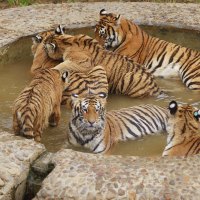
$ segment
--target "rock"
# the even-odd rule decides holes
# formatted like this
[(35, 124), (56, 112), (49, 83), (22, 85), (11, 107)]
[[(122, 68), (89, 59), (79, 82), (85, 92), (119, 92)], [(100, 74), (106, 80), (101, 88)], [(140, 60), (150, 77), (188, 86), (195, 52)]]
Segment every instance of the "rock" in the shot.
[(4, 186), (5, 185), (4, 181), (0, 178), (0, 187)]

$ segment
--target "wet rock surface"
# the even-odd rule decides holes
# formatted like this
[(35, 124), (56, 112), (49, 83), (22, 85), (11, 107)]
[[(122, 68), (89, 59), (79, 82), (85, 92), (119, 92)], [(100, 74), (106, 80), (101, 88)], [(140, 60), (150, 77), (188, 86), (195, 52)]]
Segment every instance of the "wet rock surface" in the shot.
[(30, 169), (30, 165), (38, 156), (46, 150), (43, 145), (35, 143), (34, 141), (25, 139), (6, 132), (1, 132), (0, 135), (0, 200), (5, 199), (13, 199), (13, 198), (21, 200), (24, 194), (26, 186), (26, 180)]
[(200, 155), (188, 158), (140, 158), (136, 157), (108, 156), (89, 154), (65, 149), (58, 152), (54, 155), (52, 160), (55, 165), (54, 169), (42, 183), (42, 187), (33, 200), (54, 199), (78, 199), (82, 200), (95, 199), (163, 199), (191, 199), (195, 200), (199, 199), (200, 192), (199, 188), (200, 184), (199, 171), (199, 163)]

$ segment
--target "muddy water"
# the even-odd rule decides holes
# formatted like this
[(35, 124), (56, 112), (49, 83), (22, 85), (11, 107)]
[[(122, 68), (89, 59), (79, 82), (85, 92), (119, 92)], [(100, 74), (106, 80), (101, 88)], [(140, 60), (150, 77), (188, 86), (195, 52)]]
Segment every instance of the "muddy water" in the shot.
[[(0, 104), (0, 130), (12, 131), (12, 105), (14, 100), (22, 89), (28, 84), (31, 78), (29, 72), (33, 57), (32, 57), (30, 49), (31, 43), (31, 38), (24, 38), (11, 45), (8, 49), (8, 52), (2, 56), (0, 51)], [(169, 100), (175, 99), (180, 102), (191, 103), (198, 106), (200, 98), (199, 92), (195, 91), (191, 91), (184, 87), (180, 80), (172, 79), (173, 80), (156, 79), (159, 85), (170, 94), (170, 97), (163, 100), (154, 98), (136, 99), (118, 95), (109, 95), (107, 110), (111, 110), (143, 104), (154, 104), (167, 107)], [(136, 141), (122, 142), (115, 146), (112, 153), (115, 154), (144, 156), (161, 155), (166, 141), (166, 135), (156, 135), (152, 136), (146, 137)], [(200, 34), (196, 32), (182, 30), (153, 27), (142, 27), (150, 34), (181, 45), (195, 49), (200, 50), (199, 42)], [(61, 147), (66, 146), (65, 143), (67, 127), (67, 123), (71, 112), (62, 105), (62, 118), (59, 126), (55, 128), (47, 128), (44, 132), (42, 141), (48, 150), (53, 152), (58, 151)], [(91, 27), (86, 29), (82, 29), (71, 31), (71, 34), (84, 33), (93, 36), (92, 34)], [(79, 149), (77, 150), (84, 151), (83, 149)]]

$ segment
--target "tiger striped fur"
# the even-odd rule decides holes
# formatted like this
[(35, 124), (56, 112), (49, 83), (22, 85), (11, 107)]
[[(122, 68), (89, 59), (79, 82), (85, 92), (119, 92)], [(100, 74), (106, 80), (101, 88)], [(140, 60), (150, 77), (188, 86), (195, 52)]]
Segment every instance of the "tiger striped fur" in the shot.
[(162, 155), (165, 156), (188, 156), (200, 153), (200, 125), (199, 121), (200, 117), (200, 110), (195, 109), (195, 108), (190, 105), (178, 105), (176, 101), (172, 101), (169, 105), (169, 109), (170, 113), (167, 128), (168, 135), (167, 140), (167, 144)]
[(85, 97), (80, 98), (76, 95), (73, 95), (72, 100), (72, 115), (71, 119), (69, 123), (68, 140), (69, 144), (77, 146), (82, 146), (89, 149), (95, 153), (105, 153), (112, 149), (113, 145), (120, 141), (132, 140), (140, 138), (146, 135), (149, 135), (163, 131), (166, 129), (166, 124), (168, 119), (167, 110), (158, 106), (152, 105), (144, 105), (131, 107), (113, 111), (110, 111), (106, 113), (105, 109), (106, 99), (107, 96), (105, 94), (99, 93), (99, 95), (89, 95)]
[[(87, 62), (84, 62), (84, 57), (82, 57), (78, 52), (77, 56), (79, 56), (78, 61), (74, 62), (70, 60), (66, 60), (65, 62), (61, 62), (48, 57), (47, 53), (44, 50), (43, 42), (37, 46), (37, 47), (33, 61), (32, 70), (33, 74), (40, 70), (44, 68), (49, 68), (47, 67), (58, 69), (59, 71), (63, 71), (68, 70), (70, 73), (69, 81), (69, 85), (67, 88), (63, 93), (62, 100), (62, 104), (67, 104), (67, 107), (70, 107), (71, 101), (71, 95), (74, 93), (79, 95), (80, 96), (87, 94), (89, 92), (95, 93), (102, 92), (108, 93), (108, 83), (106, 73), (103, 67), (99, 66), (96, 66), (92, 68), (92, 69), (88, 71), (91, 67), (91, 63), (89, 63), (89, 67), (86, 67)], [(88, 70), (85, 72), (79, 72), (82, 71), (86, 71), (81, 69), (83, 67)], [(70, 55), (74, 55), (77, 53), (75, 52)], [(37, 65), (38, 69), (35, 69)], [(39, 64), (34, 64), (37, 63)]]
[(69, 83), (68, 87), (67, 88), (63, 93), (62, 102), (62, 104), (66, 104), (68, 108), (69, 107), (71, 106), (71, 94), (76, 94), (80, 96), (78, 97), (84, 96), (89, 93), (97, 94), (102, 92), (106, 94), (108, 94), (108, 82), (106, 74), (104, 67), (100, 66), (96, 66), (91, 69), (90, 71), (86, 72), (78, 72), (79, 66), (75, 66), (75, 64), (69, 60), (54, 67), (54, 69), (58, 69), (60, 71), (67, 70), (70, 72)]
[(87, 51), (92, 62), (94, 66), (99, 65), (104, 66), (108, 78), (109, 86), (109, 91), (113, 93), (127, 95), (133, 97), (157, 96), (163, 93), (159, 88), (154, 79), (152, 75), (148, 72), (140, 65), (133, 62), (129, 59), (127, 57), (104, 50), (97, 42), (90, 37), (85, 35), (79, 35), (73, 36), (65, 34), (66, 35), (55, 35), (51, 37), (45, 41), (45, 45), (46, 51), (50, 57), (56, 60), (62, 59), (65, 60), (70, 58), (65, 56), (65, 52), (71, 49), (76, 48), (80, 50)]
[(104, 9), (100, 11), (100, 19), (96, 26), (95, 31), (95, 38), (108, 49), (112, 49), (113, 52), (128, 56), (130, 58), (134, 61), (143, 65), (149, 72), (154, 74), (154, 76), (169, 77), (176, 77), (180, 76), (183, 82), (189, 89), (196, 90), (200, 90), (200, 52), (172, 43), (151, 36), (141, 29), (141, 28), (131, 21), (113, 13), (107, 13)]
[[(47, 53), (44, 49), (44, 44), (45, 40), (49, 37), (51, 37), (56, 34), (60, 34), (61, 33), (57, 31), (61, 31), (62, 34), (63, 32), (63, 31), (60, 26), (56, 29), (55, 33), (54, 31), (49, 31), (40, 33), (33, 37), (32, 36), (33, 43), (31, 48), (34, 56), (33, 63), (31, 67), (31, 73), (32, 75), (42, 69), (48, 68), (52, 68), (59, 64), (63, 62), (63, 60), (61, 59), (55, 60), (49, 57)], [(75, 47), (76, 48), (71, 48), (70, 50), (65, 52), (65, 56), (69, 59), (66, 59), (72, 61), (71, 64), (72, 66), (72, 62), (76, 64), (74, 66), (77, 70), (77, 66), (79, 66), (78, 71), (86, 72), (91, 69), (94, 66), (92, 62), (88, 53)]]
[(68, 71), (61, 73), (55, 69), (44, 69), (35, 75), (30, 83), (20, 94), (17, 98), (14, 103), (13, 110), (13, 128), (16, 135), (21, 134), (26, 137), (34, 138), (34, 140), (39, 142), (41, 139), (42, 132), (45, 127), (49, 124), (55, 127), (58, 123), (60, 118), (60, 106), (62, 95), (63, 90), (67, 89), (68, 83)]
[(62, 62), (62, 60), (56, 60), (49, 58), (48, 54), (44, 51), (44, 46), (42, 42), (44, 41), (46, 37), (50, 36), (54, 33), (52, 32), (44, 32), (32, 37), (33, 43), (31, 48), (34, 56), (33, 62), (31, 68), (31, 74), (33, 75), (43, 69), (49, 68), (53, 68), (54, 67)]

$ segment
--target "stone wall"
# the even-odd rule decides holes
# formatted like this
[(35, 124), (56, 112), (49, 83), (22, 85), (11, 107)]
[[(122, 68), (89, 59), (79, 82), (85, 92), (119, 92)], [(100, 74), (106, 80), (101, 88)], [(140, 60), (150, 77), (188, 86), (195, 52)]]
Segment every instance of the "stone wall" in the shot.
[(23, 199), (26, 187), (26, 182), (29, 172), (31, 163), (42, 154), (45, 150), (44, 146), (33, 141), (20, 137), (15, 136), (12, 134), (5, 132), (1, 132), (0, 135), (0, 200), (8, 200), (12, 199), (21, 200)]

